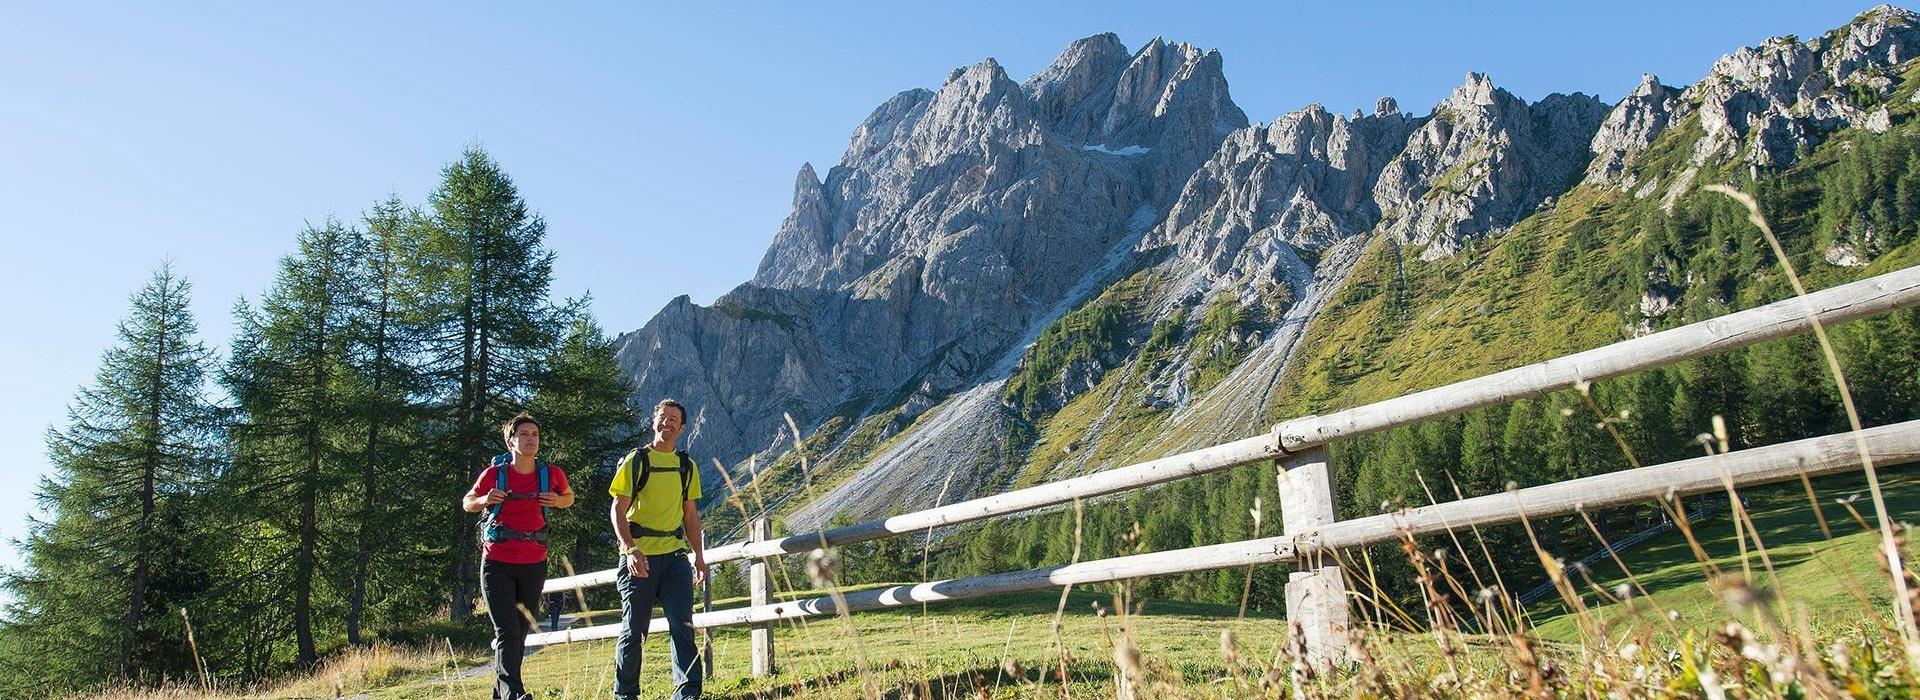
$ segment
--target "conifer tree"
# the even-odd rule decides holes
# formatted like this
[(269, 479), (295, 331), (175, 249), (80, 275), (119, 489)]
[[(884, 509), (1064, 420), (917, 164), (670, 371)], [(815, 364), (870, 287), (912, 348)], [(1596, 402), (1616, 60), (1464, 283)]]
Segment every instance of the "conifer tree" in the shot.
[(411, 599), (426, 607), (434, 602), (403, 594), (424, 587), (432, 573), (420, 571), (420, 562), (411, 557), (380, 557), (396, 550), (395, 544), (380, 536), (382, 532), (418, 532), (438, 521), (421, 517), (430, 510), (418, 501), (431, 497), (432, 489), (420, 489), (422, 465), (406, 456), (414, 454), (420, 441), (421, 399), (426, 390), (423, 377), (413, 363), (420, 342), (419, 325), (405, 313), (417, 300), (403, 273), (411, 239), (424, 224), (422, 215), (393, 196), (378, 203), (364, 215), (366, 234), (357, 277), (362, 282), (350, 323), (349, 356), (352, 386), (346, 397), (359, 444), (351, 458), (360, 478), (352, 537), (354, 549), (351, 565), (335, 567), (344, 579), (336, 583), (349, 591), (344, 625), (349, 643), (364, 644), (363, 628), (370, 584), (384, 583), (401, 595), (386, 596), (390, 605)]
[(438, 481), (423, 485), (441, 495), (430, 507), (446, 518), (442, 552), (450, 615), (457, 621), (471, 614), (479, 571), (470, 516), (460, 510), (453, 495), (469, 486), (490, 457), (503, 449), (493, 425), (527, 401), (539, 363), (559, 338), (568, 312), (548, 302), (554, 255), (544, 246), (545, 222), (529, 210), (510, 178), (487, 153), (475, 146), (442, 170), (442, 182), (429, 196), (432, 214), (414, 242), (418, 254), (410, 260), (409, 274), (420, 293), (409, 315), (423, 324), (422, 365), (437, 394), (436, 439), (425, 457), (442, 470)]
[(284, 552), (284, 566), (263, 573), (284, 578), (286, 599), (278, 601), (290, 615), (297, 663), (310, 664), (318, 659), (314, 630), (323, 530), (346, 503), (342, 489), (349, 479), (351, 406), (343, 400), (352, 375), (348, 343), (362, 285), (358, 275), (365, 245), (360, 233), (331, 220), (319, 228), (310, 227), (298, 234), (298, 252), (283, 259), (273, 289), (262, 299), (258, 313), (242, 307), (238, 318), (239, 338), (223, 381), (237, 402), (237, 420), (233, 428), (236, 461), (230, 476), (253, 516), (265, 525), (250, 544), (254, 550)]
[(566, 337), (544, 363), (529, 409), (544, 425), (540, 460), (564, 466), (576, 495), (575, 516), (552, 519), (552, 552), (569, 554), (575, 566), (585, 566), (591, 554), (593, 543), (607, 539), (604, 515), (611, 503), (605, 485), (622, 455), (640, 442), (641, 415), (629, 402), (632, 386), (615, 358), (615, 347), (591, 318), (581, 314), (570, 326)]
[(183, 675), (192, 669), (179, 628), (177, 610), (195, 602), (209, 575), (209, 550), (199, 498), (218, 465), (219, 414), (202, 390), (210, 359), (189, 309), (190, 282), (163, 265), (132, 298), (130, 313), (117, 326), (117, 344), (103, 353), (93, 384), (81, 389), (68, 409), (67, 427), (47, 433), (52, 474), (41, 481), (36, 497), (49, 517), (29, 520), (29, 535), (20, 542), (24, 566), (0, 574), (0, 582), (14, 597), (0, 626), (0, 636), (8, 639), (0, 689), (9, 697), (35, 696), (90, 685), (112, 677), (139, 680)]

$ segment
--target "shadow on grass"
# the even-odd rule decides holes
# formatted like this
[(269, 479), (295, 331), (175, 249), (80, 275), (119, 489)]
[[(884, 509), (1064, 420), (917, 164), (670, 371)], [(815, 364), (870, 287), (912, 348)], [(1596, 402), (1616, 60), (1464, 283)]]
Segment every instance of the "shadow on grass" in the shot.
[[(1775, 570), (1784, 576), (1788, 569), (1813, 559), (1816, 553), (1834, 545), (1826, 540), (1802, 483), (1789, 482), (1739, 490)], [(1619, 555), (1653, 597), (1703, 581), (1704, 573), (1684, 536), (1676, 528)], [(1859, 495), (1852, 505), (1870, 525), (1875, 518), (1864, 475), (1857, 472), (1812, 479), (1821, 512), (1836, 540), (1863, 532), (1861, 525), (1837, 500)], [(1723, 507), (1710, 518), (1690, 524), (1694, 537), (1708, 556), (1722, 572), (1742, 573), (1741, 542), (1736, 532), (1733, 509)], [(1896, 522), (1920, 512), (1920, 475), (1906, 469), (1882, 469), (1881, 484), (1890, 515)], [(1610, 587), (1627, 581), (1621, 569), (1609, 557), (1589, 567), (1594, 582)], [(1747, 540), (1748, 562), (1756, 586), (1772, 587), (1772, 581), (1758, 552)], [(1556, 616), (1568, 613), (1565, 602), (1551, 597), (1533, 606), (1535, 616)], [(1723, 492), (1686, 497), (1688, 507), (1708, 499), (1727, 500)], [(1588, 605), (1608, 603), (1587, 589)]]
[[(897, 662), (872, 673), (880, 696), (889, 700), (960, 698), (978, 697), (983, 689), (992, 697), (999, 697), (1008, 692), (1024, 697), (1040, 683), (1041, 669), (1020, 669), (1021, 676), (1009, 676), (1000, 665), (977, 665), (960, 670), (920, 676), (926, 669), (910, 664)], [(797, 679), (768, 688), (733, 688), (708, 693), (712, 698), (801, 698), (816, 697), (821, 693), (844, 689), (857, 697), (860, 678), (855, 671), (849, 669), (818, 677)], [(1080, 660), (1069, 663), (1069, 676), (1075, 688), (1096, 688), (1108, 686), (1113, 681), (1113, 667), (1109, 663)], [(1049, 674), (1045, 686), (1058, 690), (1058, 680)]]

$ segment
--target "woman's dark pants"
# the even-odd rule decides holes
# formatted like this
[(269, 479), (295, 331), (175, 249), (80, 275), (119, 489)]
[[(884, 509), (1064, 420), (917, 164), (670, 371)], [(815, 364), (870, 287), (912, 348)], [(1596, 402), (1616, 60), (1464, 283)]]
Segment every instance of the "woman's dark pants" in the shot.
[(526, 638), (538, 616), (538, 607), (547, 572), (547, 563), (513, 564), (487, 560), (482, 563), (482, 592), (494, 630), (493, 648), (496, 680), (493, 696), (494, 700), (516, 700), (526, 693), (521, 677), (521, 670)]

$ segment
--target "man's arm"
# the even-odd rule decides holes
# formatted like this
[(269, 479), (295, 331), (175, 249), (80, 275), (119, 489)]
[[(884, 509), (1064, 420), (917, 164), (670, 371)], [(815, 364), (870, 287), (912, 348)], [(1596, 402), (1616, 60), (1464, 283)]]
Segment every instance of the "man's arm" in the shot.
[(704, 547), (700, 516), (695, 501), (683, 501), (683, 523), (686, 540), (693, 552), (694, 576), (694, 585), (700, 585), (707, 579), (708, 567), (704, 557)]
[(631, 502), (631, 498), (615, 496), (610, 509), (609, 516), (615, 536), (619, 544), (619, 550), (623, 555), (631, 553), (634, 547), (632, 536), (627, 524), (626, 514)]
[(639, 553), (634, 544), (626, 516), (631, 499), (627, 497), (615, 496), (609, 515), (620, 549), (621, 554), (625, 557), (625, 564), (632, 575), (638, 578), (646, 578), (648, 574), (647, 557)]

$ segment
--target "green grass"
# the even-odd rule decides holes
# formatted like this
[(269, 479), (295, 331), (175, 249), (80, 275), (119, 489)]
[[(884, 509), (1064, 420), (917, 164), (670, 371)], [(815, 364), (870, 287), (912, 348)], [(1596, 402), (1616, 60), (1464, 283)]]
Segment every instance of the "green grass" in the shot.
[[(1891, 586), (1876, 557), (1877, 533), (1865, 531), (1836, 500), (1859, 494), (1853, 505), (1870, 525), (1875, 518), (1864, 475), (1855, 473), (1812, 480), (1834, 540), (1824, 538), (1803, 485), (1793, 483), (1740, 490), (1777, 574), (1778, 588), (1751, 540), (1744, 566), (1730, 508), (1695, 526), (1693, 535), (1722, 574), (1740, 575), (1785, 602), (1791, 616), (1806, 615), (1815, 634), (1835, 632), (1890, 610)], [(1662, 634), (1666, 626), (1653, 616), (1677, 611), (1680, 626), (1697, 629), (1729, 617), (1728, 606), (1710, 584), (1681, 532), (1674, 531), (1647, 541), (1620, 556), (1653, 600), (1613, 602), (1588, 589), (1585, 599), (1595, 619), (1621, 632), (1638, 627)], [(1920, 477), (1907, 468), (1882, 469), (1881, 480), (1890, 515), (1896, 523), (1920, 515)], [(1538, 618), (1543, 639), (1578, 642), (1581, 634), (1576, 616), (1566, 615), (1564, 603), (1554, 598), (1538, 608), (1536, 614), (1558, 616)], [(1608, 591), (1629, 581), (1612, 561), (1604, 561), (1592, 568), (1593, 580)], [(1689, 503), (1711, 498), (1727, 499), (1723, 493), (1691, 497)], [(1577, 558), (1587, 552), (1554, 552)]]
[[(886, 697), (924, 697), (921, 683), (932, 697), (976, 697), (976, 676), (994, 698), (1035, 696), (1039, 670), (1060, 664), (1052, 626), (1059, 593), (1046, 591), (916, 607), (780, 624), (774, 633), (780, 674), (759, 680), (748, 675), (748, 631), (737, 627), (714, 631), (717, 674), (707, 682), (708, 697), (858, 698), (865, 677)], [(1890, 596), (1873, 552), (1876, 540), (1834, 501), (1864, 491), (1864, 477), (1850, 474), (1813, 480), (1835, 540), (1824, 539), (1800, 483), (1789, 483), (1742, 490), (1778, 575), (1778, 594), (1792, 620), (1804, 616), (1817, 635), (1830, 637), (1876, 619), (1884, 622)], [(1128, 626), (1152, 676), (1183, 697), (1239, 697), (1254, 690), (1260, 670), (1274, 659), (1287, 634), (1284, 620), (1255, 614), (1238, 621), (1235, 607), (1151, 599)], [(1680, 628), (1701, 639), (1730, 618), (1762, 630), (1753, 616), (1731, 609), (1707, 582), (1683, 536), (1673, 531), (1621, 555), (1652, 596), (1655, 606), (1611, 602), (1589, 590), (1590, 614), (1608, 627), (1610, 645), (1645, 633), (1676, 646), (1660, 617), (1671, 609)], [(1080, 588), (1067, 601), (1058, 638), (1066, 641), (1071, 694), (1097, 698), (1113, 694), (1114, 650), (1120, 627), (1111, 593)], [(526, 659), (526, 682), (544, 698), (602, 697), (611, 682), (611, 639), (545, 648)], [(473, 697), (485, 692), (490, 674), (447, 680), (443, 673), (405, 673), (392, 685), (367, 691), (374, 700)], [(1562, 603), (1550, 598), (1531, 610), (1541, 648), (1547, 653), (1576, 657), (1593, 641)], [(1417, 669), (1440, 663), (1432, 635), (1396, 631), (1369, 636), (1374, 653), (1390, 655), (1396, 668)], [(1721, 572), (1742, 572), (1729, 509), (1695, 524), (1694, 535)], [(1897, 521), (1920, 512), (1920, 475), (1894, 468), (1882, 473), (1890, 511)], [(665, 635), (652, 635), (646, 645), (642, 694), (667, 694)], [(1497, 638), (1469, 637), (1464, 642), (1478, 650), (1463, 663), (1491, 667), (1500, 664)], [(1232, 628), (1245, 665), (1231, 670), (1221, 653), (1221, 633)], [(1593, 568), (1593, 580), (1607, 590), (1626, 581), (1616, 566), (1606, 563)], [(1774, 589), (1756, 551), (1747, 556), (1756, 584)], [(1853, 504), (1871, 521), (1871, 507), (1864, 497)], [(1565, 551), (1548, 544), (1555, 554), (1578, 558), (1587, 550)], [(789, 592), (783, 599), (821, 595), (812, 590)], [(1007, 659), (1022, 672), (1018, 679), (1005, 673)], [(863, 677), (856, 661), (856, 647), (868, 664)], [(746, 604), (735, 598), (715, 604), (722, 608)], [(1691, 500), (1725, 497), (1710, 493)]]
[[(1126, 463), (1138, 456), (1138, 449), (1153, 436), (1169, 411), (1148, 407), (1142, 403), (1138, 386), (1126, 383), (1128, 368), (1120, 368), (1108, 372), (1094, 388), (1077, 396), (1058, 411), (1042, 420), (1039, 425), (1039, 438), (1027, 454), (1027, 463), (1013, 485), (1014, 489), (1075, 475), (1061, 472), (1061, 465), (1070, 460), (1084, 459), (1089, 468), (1098, 469)], [(1090, 434), (1097, 423), (1101, 426), (1099, 435)], [(1101, 424), (1103, 414), (1107, 420)]]
[[(975, 697), (975, 675), (983, 679), (991, 697), (1028, 697), (1042, 667), (1058, 667), (1059, 656), (1051, 626), (1060, 595), (1048, 591), (936, 605), (924, 616), (919, 608), (856, 614), (847, 620), (828, 618), (778, 626), (775, 636), (778, 675), (758, 680), (748, 675), (748, 631), (737, 628), (717, 629), (714, 638), (717, 673), (706, 684), (706, 695), (715, 698), (762, 697), (861, 698), (861, 676), (855, 662), (855, 644), (865, 654), (871, 679), (886, 697), (901, 697), (902, 688), (916, 693), (924, 680), (935, 697)], [(1132, 639), (1157, 673), (1204, 697), (1237, 697), (1237, 682), (1214, 683), (1229, 676), (1221, 651), (1222, 632), (1234, 628), (1240, 651), (1251, 659), (1272, 660), (1286, 632), (1282, 620), (1252, 616), (1240, 621), (1232, 607), (1150, 600), (1130, 623)], [(1120, 634), (1120, 619), (1095, 612), (1096, 604), (1110, 611), (1115, 606), (1110, 594), (1075, 590), (1061, 619), (1060, 638), (1066, 641), (1072, 692), (1082, 696), (1111, 693), (1113, 647), (1109, 640)], [(529, 689), (548, 699), (605, 697), (612, 681), (612, 640), (549, 647), (527, 657), (523, 672)], [(368, 697), (382, 700), (479, 697), (485, 694), (491, 674), (449, 681), (431, 677), (372, 691)], [(641, 695), (662, 698), (669, 690), (665, 635), (651, 635), (646, 643)], [(1014, 659), (1025, 680), (1005, 674), (1003, 659)]]

